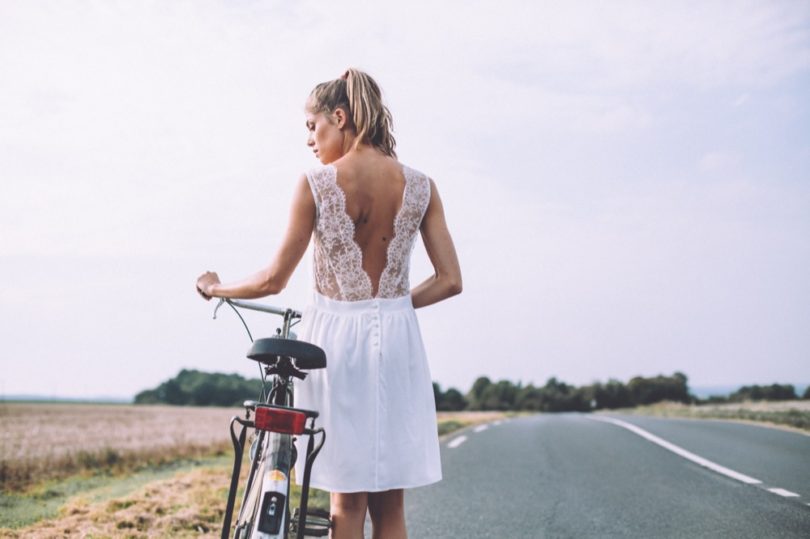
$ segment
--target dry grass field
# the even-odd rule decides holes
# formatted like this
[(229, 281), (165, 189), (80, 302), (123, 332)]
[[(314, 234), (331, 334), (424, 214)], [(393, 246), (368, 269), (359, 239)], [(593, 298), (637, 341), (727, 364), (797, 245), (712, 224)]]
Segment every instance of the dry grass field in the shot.
[(810, 400), (791, 400), (789, 401), (763, 401), (735, 403), (692, 405), (688, 405), (680, 403), (666, 402), (629, 409), (615, 410), (625, 413), (684, 418), (707, 419), (716, 419), (740, 421), (746, 421), (799, 431), (810, 434)]
[(194, 458), (230, 449), (227, 428), (231, 417), (241, 411), (237, 408), (148, 406), (93, 404), (2, 403), (0, 407), (0, 487), (3, 491), (20, 489), (38, 480), (61, 477), (74, 473), (105, 468), (129, 469), (144, 465), (165, 463), (181, 458)]

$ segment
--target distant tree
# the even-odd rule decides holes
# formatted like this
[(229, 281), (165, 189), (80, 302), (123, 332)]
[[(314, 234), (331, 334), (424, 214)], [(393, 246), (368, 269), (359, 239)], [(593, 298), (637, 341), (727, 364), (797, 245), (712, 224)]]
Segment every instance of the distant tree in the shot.
[(176, 405), (219, 406), (227, 406), (240, 405), (245, 399), (259, 396), (261, 389), (261, 381), (257, 379), (248, 379), (236, 374), (208, 373), (200, 371), (183, 369), (179, 372), (177, 376), (160, 384), (157, 388), (145, 390), (137, 394), (135, 398), (135, 404), (156, 404), (160, 403)]
[(748, 400), (766, 400), (770, 401), (781, 400), (795, 400), (797, 397), (794, 386), (789, 384), (773, 384), (766, 386), (754, 385), (742, 387), (728, 396), (731, 402), (740, 402)]
[(449, 388), (446, 392), (442, 392), (440, 385), (433, 381), (433, 389), (435, 402), (437, 411), (457, 411), (464, 410), (467, 406), (467, 402), (462, 394), (456, 388)]
[(498, 410), (502, 411), (513, 410), (518, 392), (518, 387), (511, 382), (506, 380), (502, 380), (494, 384), (490, 384), (486, 386), (482, 393), (479, 402), (481, 410)]
[(460, 391), (454, 388), (450, 388), (443, 394), (442, 411), (460, 411), (465, 409), (468, 403)]
[(592, 397), (595, 402), (595, 408), (600, 409), (612, 409), (629, 407), (633, 407), (633, 399), (627, 386), (623, 383), (614, 379), (610, 379), (606, 384), (597, 383), (592, 386)]
[(805, 390), (802, 396), (802, 399), (810, 399), (810, 385), (808, 385), (805, 389)]
[(585, 411), (590, 409), (590, 401), (586, 396), (585, 391), (557, 380), (556, 377), (549, 378), (541, 391), (542, 399), (542, 410), (550, 412), (573, 411)]
[(188, 394), (184, 392), (178, 380), (176, 379), (172, 379), (165, 382), (158, 387), (157, 390), (158, 397), (162, 403), (176, 405), (184, 405), (188, 403)]
[(472, 410), (482, 410), (482, 399), (484, 392), (492, 383), (490, 379), (484, 375), (475, 380), (468, 394), (467, 399), (469, 403), (469, 408)]
[(628, 387), (633, 405), (639, 405), (650, 404), (666, 400), (671, 401), (687, 403), (693, 400), (688, 390), (687, 378), (683, 373), (677, 372), (669, 377), (661, 375), (651, 378), (646, 378), (638, 376), (633, 378), (629, 381)]
[(135, 404), (160, 404), (161, 402), (159, 393), (156, 388), (149, 390), (145, 390), (140, 392), (136, 395), (134, 400)]
[(543, 407), (543, 397), (542, 390), (530, 384), (519, 389), (515, 401), (515, 409), (529, 411), (541, 411)]

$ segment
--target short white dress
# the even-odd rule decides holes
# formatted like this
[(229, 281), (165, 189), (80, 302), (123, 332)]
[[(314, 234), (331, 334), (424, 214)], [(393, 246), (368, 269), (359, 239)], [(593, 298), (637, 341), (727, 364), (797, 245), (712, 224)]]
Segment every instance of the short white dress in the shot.
[[(430, 198), (430, 181), (424, 174), (404, 166), (405, 186), (401, 208), (394, 221), (394, 235), (387, 250), (387, 264), (380, 279), (377, 296), (373, 298), (371, 280), (362, 267), (362, 253), (354, 238), (354, 224), (346, 211), (345, 194), (338, 184), (335, 167), (328, 165), (310, 171), (307, 175), (316, 203), (317, 213), (314, 235), (314, 300), (305, 311), (297, 338), (323, 347), (327, 358), (327, 369), (311, 371), (306, 380), (295, 383), (295, 407), (320, 411), (317, 424), (326, 430), (326, 443), (313, 465), (311, 486), (332, 492), (375, 492), (426, 485), (441, 480), (441, 467), (432, 382), (426, 356), (410, 294), (409, 275), (410, 255)], [(298, 439), (297, 482), (302, 482), (307, 436)]]

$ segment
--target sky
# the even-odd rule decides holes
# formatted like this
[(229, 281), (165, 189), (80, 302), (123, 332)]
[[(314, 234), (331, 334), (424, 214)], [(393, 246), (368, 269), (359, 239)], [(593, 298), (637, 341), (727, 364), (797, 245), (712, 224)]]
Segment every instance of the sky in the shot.
[[(561, 2), (469, 2), (107, 1), (103, 2), (2, 0), (0, 9), (0, 396), (24, 394), (69, 397), (130, 397), (175, 375), (182, 367), (256, 376), (256, 364), (244, 358), (249, 342), (237, 319), (226, 312), (212, 321), (213, 305), (197, 297), (193, 283), (204, 270), (217, 270), (224, 281), (245, 277), (269, 263), (284, 231), (293, 186), (302, 173), (318, 164), (305, 144), (303, 103), (315, 83), (339, 77), (348, 66), (363, 68), (379, 82), (393, 116), (399, 158), (435, 179), (462, 265), (464, 293), (418, 312), (434, 381), (466, 391), (478, 375), (542, 385), (551, 375), (572, 384), (683, 372), (694, 386), (810, 382), (810, 4), (801, 1)], [(303, 308), (312, 296), (309, 253), (286, 289), (266, 303)], [(419, 243), (412, 262), (411, 284), (419, 283), (433, 271)], [(247, 318), (255, 334), (273, 332), (275, 319), (253, 314)]]

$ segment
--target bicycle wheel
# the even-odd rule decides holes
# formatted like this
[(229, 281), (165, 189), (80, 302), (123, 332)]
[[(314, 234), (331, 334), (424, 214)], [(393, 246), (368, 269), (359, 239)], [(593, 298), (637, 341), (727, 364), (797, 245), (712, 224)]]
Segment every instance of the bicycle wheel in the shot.
[[(283, 539), (287, 537), (291, 515), (289, 509), (290, 477), (294, 456), (294, 448), (291, 435), (268, 431), (260, 431), (251, 449), (251, 465), (242, 503), (238, 515), (234, 535), (238, 539), (257, 537), (264, 539)], [(279, 400), (284, 401), (286, 392), (277, 394)]]
[(265, 440), (264, 433), (259, 433), (250, 450), (250, 469), (234, 529), (233, 537), (236, 539), (246, 539), (250, 537), (254, 527), (254, 523), (259, 504), (258, 502), (261, 488), (261, 473), (263, 460), (261, 447)]

